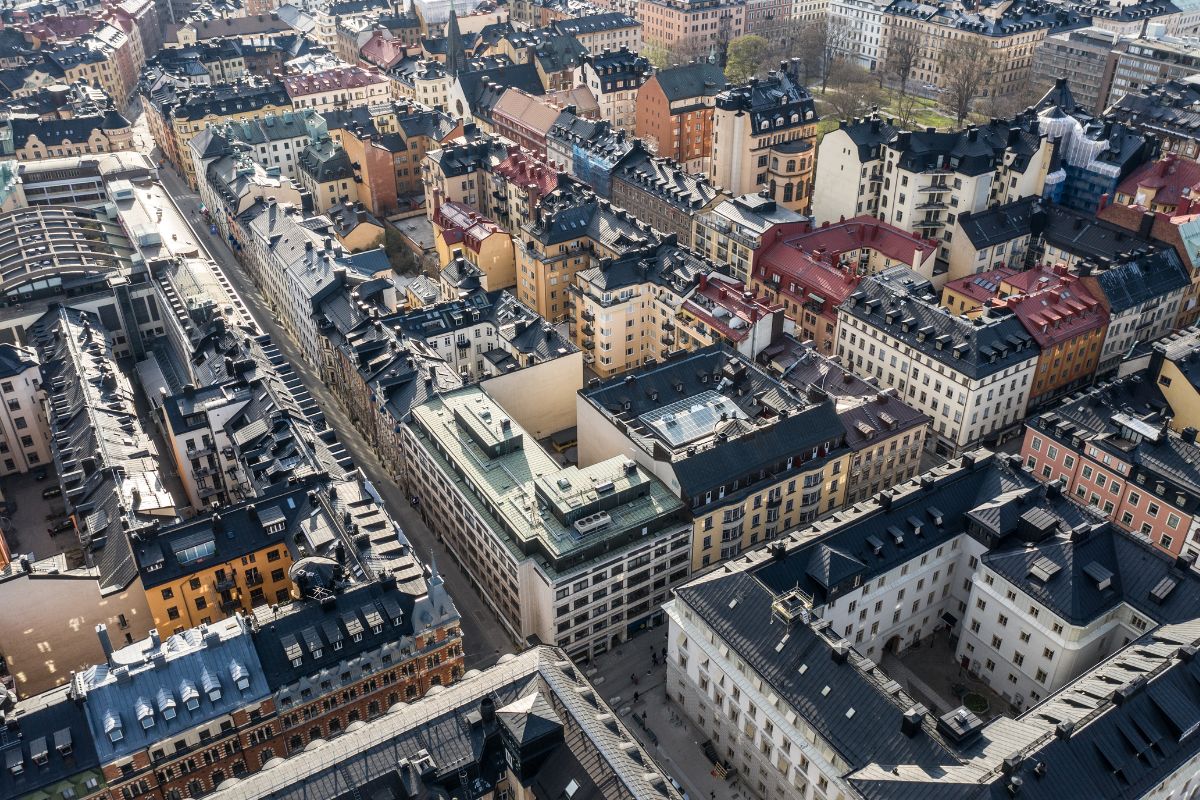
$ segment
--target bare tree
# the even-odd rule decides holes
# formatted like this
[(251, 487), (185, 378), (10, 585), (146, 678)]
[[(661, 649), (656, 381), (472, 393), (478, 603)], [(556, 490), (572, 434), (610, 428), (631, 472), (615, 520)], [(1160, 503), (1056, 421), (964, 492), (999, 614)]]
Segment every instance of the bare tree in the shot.
[(901, 130), (911, 130), (915, 124), (920, 106), (920, 99), (914, 94), (902, 94), (895, 100), (894, 109), (896, 122)]
[(832, 115), (842, 120), (865, 115), (880, 104), (881, 91), (869, 72), (860, 66), (845, 60), (836, 61), (830, 74), (830, 83), (835, 90), (825, 95), (824, 100)]
[(839, 63), (847, 58), (852, 32), (849, 22), (843, 17), (831, 16), (816, 25), (817, 30), (821, 36), (821, 48), (822, 56), (820, 65), (821, 73), (821, 86), (822, 94), (826, 93), (830, 79)]
[(955, 116), (956, 124), (960, 127), (970, 112), (975, 100), (984, 94), (994, 75), (995, 60), (984, 40), (973, 38), (958, 38), (951, 40), (943, 47), (940, 60), (941, 73), (944, 90), (941, 99), (947, 110)]
[(898, 86), (900, 96), (905, 97), (912, 74), (920, 59), (921, 53), (921, 45), (919, 39), (913, 36), (897, 32), (889, 39), (883, 69), (879, 71), (884, 75), (894, 78)]

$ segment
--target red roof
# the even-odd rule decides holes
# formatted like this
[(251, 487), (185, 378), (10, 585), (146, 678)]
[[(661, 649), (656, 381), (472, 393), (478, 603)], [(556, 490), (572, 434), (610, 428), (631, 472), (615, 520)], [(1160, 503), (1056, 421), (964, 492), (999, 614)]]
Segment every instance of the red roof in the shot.
[(1011, 282), (1012, 277), (1016, 275), (1018, 271), (1007, 268), (998, 269), (971, 275), (951, 281), (945, 285), (945, 289), (964, 295), (980, 303), (986, 302), (996, 296), (1001, 281)]
[(289, 96), (294, 97), (321, 93), (334, 90), (355, 88), (387, 82), (387, 78), (374, 69), (366, 69), (356, 66), (340, 66), (314, 73), (285, 76), (282, 81)]
[[(701, 276), (699, 286), (683, 304), (683, 308), (732, 341), (737, 342), (748, 336), (755, 323), (782, 307), (778, 304), (772, 304), (765, 299), (752, 296), (747, 300), (748, 289), (743, 282), (730, 280), (720, 277)], [(729, 313), (725, 315), (715, 314), (717, 308), (725, 309)], [(732, 325), (734, 318), (742, 320), (747, 324)]]
[[(863, 215), (835, 223), (825, 223), (821, 227), (788, 239), (787, 244), (811, 254), (822, 261), (833, 262), (839, 254), (864, 249), (873, 250), (895, 261), (917, 268), (936, 251), (936, 246), (929, 241), (868, 215)], [(918, 262), (914, 263), (914, 253), (919, 251)]]
[(468, 206), (454, 202), (443, 202), (435, 212), (435, 222), (443, 231), (443, 235), (448, 243), (457, 243), (461, 241), (473, 251), (478, 252), (481, 242), (493, 234), (506, 233), (499, 225)]
[(493, 168), (492, 172), (503, 176), (509, 180), (526, 188), (538, 188), (541, 194), (547, 194), (558, 187), (558, 173), (529, 153), (512, 146), (507, 157)]
[(1043, 349), (1056, 345), (1105, 326), (1108, 321), (1108, 312), (1074, 276), (1057, 276), (1057, 285), (1037, 290), (1029, 294), (1011, 296), (1001, 301), (1012, 310), (1029, 333)]
[[(1200, 200), (1200, 163), (1187, 159), (1179, 159), (1173, 154), (1165, 157), (1156, 162), (1145, 164), (1119, 184), (1118, 192), (1128, 195), (1136, 199), (1140, 189), (1156, 189), (1152, 203), (1169, 206), (1190, 205)], [(1178, 209), (1179, 213), (1183, 213), (1183, 209)]]
[(835, 310), (857, 287), (859, 279), (851, 270), (816, 260), (787, 242), (782, 241), (771, 244), (755, 259), (754, 276), (761, 281), (774, 284), (779, 292), (795, 297), (803, 302), (820, 302), (822, 315), (830, 316), (836, 314)]
[(384, 69), (389, 69), (406, 56), (406, 49), (400, 38), (390, 35), (390, 32), (376, 29), (359, 51), (364, 59), (373, 63)]

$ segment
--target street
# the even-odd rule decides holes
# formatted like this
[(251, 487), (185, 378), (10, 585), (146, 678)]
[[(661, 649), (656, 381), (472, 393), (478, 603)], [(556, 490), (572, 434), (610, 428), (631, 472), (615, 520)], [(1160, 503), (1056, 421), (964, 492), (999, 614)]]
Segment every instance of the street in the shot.
[[(304, 359), (298, 347), (283, 330), (265, 303), (257, 287), (245, 274), (226, 242), (209, 233), (208, 225), (192, 225), (199, 216), (200, 197), (190, 190), (168, 163), (159, 168), (161, 181), (213, 261), (220, 265), (263, 332), (269, 335), (324, 412), (328, 422), (359, 467), (384, 499), (387, 511), (399, 523), (423, 562), (433, 556), (462, 618), (466, 668), (481, 669), (493, 665), (502, 654), (514, 651), (514, 646), (493, 612), (473, 589), (469, 579), (410, 505), (406, 496), (390, 478), (370, 447), (363, 442), (337, 400), (320, 377)], [(141, 140), (148, 143), (151, 139), (146, 131)]]
[(662, 655), (667, 643), (667, 626), (663, 625), (641, 633), (623, 644), (597, 657), (585, 670), (597, 691), (622, 719), (626, 727), (661, 765), (666, 773), (678, 781), (689, 800), (741, 800), (751, 797), (731, 775), (729, 781), (717, 777), (701, 746), (707, 737), (681, 714), (677, 706), (666, 699), (666, 668)]

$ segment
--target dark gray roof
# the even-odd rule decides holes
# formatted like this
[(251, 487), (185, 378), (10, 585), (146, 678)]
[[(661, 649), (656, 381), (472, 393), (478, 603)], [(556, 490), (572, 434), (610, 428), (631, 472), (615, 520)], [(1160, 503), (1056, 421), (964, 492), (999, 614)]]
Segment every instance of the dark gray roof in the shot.
[(1175, 249), (1167, 247), (1144, 255), (1120, 260), (1096, 273), (1096, 278), (1110, 304), (1112, 311), (1117, 313), (1150, 301), (1163, 298), (1191, 284), (1188, 273)]
[(1037, 346), (1016, 317), (1010, 314), (981, 321), (974, 321), (949, 314), (939, 306), (928, 281), (905, 267), (893, 267), (864, 280), (839, 309), (839, 313), (849, 314), (933, 359), (973, 378), (982, 378), (1034, 358), (1039, 354)]
[(718, 65), (703, 61), (662, 69), (652, 79), (657, 81), (668, 101), (714, 96), (725, 90), (726, 82), (723, 70)]
[(584, 34), (596, 33), (628, 27), (639, 27), (641, 23), (629, 15), (617, 12), (606, 12), (571, 18), (552, 21), (549, 27), (561, 33), (573, 36)]
[[(1173, 624), (1200, 617), (1200, 576), (1187, 565), (1178, 566), (1175, 559), (1152, 546), (1143, 539), (1109, 525), (1101, 525), (1096, 531), (1078, 536), (1065, 536), (1018, 550), (993, 552), (982, 557), (985, 564), (1037, 601), (1074, 625), (1088, 625), (1121, 603), (1126, 603), (1160, 623)], [(1046, 580), (1033, 576), (1033, 565), (1043, 559), (1059, 568)], [(1169, 586), (1165, 597), (1155, 596), (1156, 588)], [(1109, 586), (1102, 588), (1101, 577), (1109, 578)]]
[[(779, 475), (791, 470), (811, 470), (814, 464), (842, 446), (844, 432), (832, 401), (812, 403), (793, 395), (788, 389), (725, 345), (714, 345), (617, 377), (581, 392), (581, 396), (604, 414), (633, 421), (628, 434), (649, 450), (662, 446), (676, 451), (671, 465), (679, 482), (683, 498), (697, 505), (708, 490), (763, 470)], [(738, 407), (745, 419), (718, 423), (706, 440), (688, 449), (670, 443), (637, 420), (641, 415), (707, 392), (717, 392)], [(728, 493), (722, 502), (731, 502)], [(732, 431), (722, 438), (722, 431)]]
[[(93, 770), (95, 778), (101, 778), (98, 757), (83, 706), (75, 701), (68, 686), (62, 686), (18, 702), (7, 714), (17, 720), (15, 727), (0, 725), (0, 795), (10, 798), (32, 795), (36, 790)], [(45, 765), (40, 765), (34, 761), (35, 751), (46, 754)], [(10, 767), (18, 763), (24, 769), (18, 776)], [(0, 694), (10, 691), (0, 688)]]

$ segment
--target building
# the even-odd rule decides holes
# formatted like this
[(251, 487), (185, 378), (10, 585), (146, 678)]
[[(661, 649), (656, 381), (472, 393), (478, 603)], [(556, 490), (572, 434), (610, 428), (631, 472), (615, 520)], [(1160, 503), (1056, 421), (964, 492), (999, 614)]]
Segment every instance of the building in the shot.
[(312, 129), (320, 117), (314, 110), (300, 112), (287, 111), (277, 116), (270, 114), (243, 122), (228, 122), (208, 127), (196, 134), (188, 144), (193, 169), (201, 186), (204, 182), (205, 161), (215, 153), (224, 154), (235, 150), (249, 155), (267, 171), (276, 170), (278, 176), (286, 177), (294, 182), (299, 180), (298, 158), (303, 150), (312, 140)]
[(133, 149), (132, 124), (113, 108), (101, 113), (84, 114), (64, 119), (46, 120), (16, 115), (10, 116), (0, 128), (0, 153), (13, 156), (19, 161), (30, 161), (54, 157), (117, 152)]
[(192, 187), (197, 185), (188, 144), (195, 136), (206, 128), (226, 121), (243, 122), (270, 115), (279, 116), (292, 109), (292, 102), (282, 83), (257, 80), (248, 80), (221, 85), (180, 89), (174, 86), (151, 89), (143, 86), (142, 96), (148, 128), (166, 159), (182, 173)]
[(1166, 425), (1169, 408), (1156, 384), (1129, 376), (1075, 395), (1047, 412), (1028, 418), (1020, 453), (1026, 467), (1041, 480), (1060, 483), (1063, 493), (1097, 510), (1115, 524), (1171, 555), (1192, 555), (1200, 551), (1200, 520), (1196, 520), (1197, 498), (1193, 474), (1197, 447), (1189, 428), (1177, 433)]
[[(883, 800), (929, 794), (1117, 797), (1111, 767), (1100, 744), (1139, 721), (1166, 726), (1167, 710), (1150, 699), (1192, 679), (1179, 641), (1193, 641), (1195, 601), (1184, 593), (1196, 579), (1192, 571), (1096, 518), (991, 454), (980, 453), (937, 469), (842, 516), (750, 554), (729, 569), (694, 580), (669, 604), (668, 682), (672, 702), (711, 738), (723, 767), (752, 781), (751, 796), (800, 798), (814, 795)], [(987, 723), (961, 706), (932, 710), (905, 688), (883, 654), (904, 653), (916, 640), (929, 645), (947, 628), (959, 635), (949, 670), (955, 659), (1016, 709)], [(1174, 757), (1151, 763), (1137, 761), (1131, 780), (1178, 793), (1190, 778), (1193, 747), (1173, 748)]]
[(994, 9), (979, 9), (969, 4), (954, 2), (939, 6), (906, 0), (894, 0), (883, 10), (883, 30), (880, 62), (886, 62), (888, 48), (893, 41), (916, 40), (919, 44), (911, 78), (919, 86), (931, 86), (944, 91), (950, 86), (942, 55), (953, 41), (990, 57), (991, 75), (986, 84), (978, 88), (978, 97), (1002, 99), (1019, 95), (1028, 89), (1036, 49), (1049, 34), (1086, 26), (1085, 12), (1062, 8), (1049, 2), (1037, 2)]
[(828, 15), (831, 22), (841, 32), (831, 43), (839, 58), (845, 59), (870, 72), (878, 72), (883, 65), (882, 56), (884, 52), (884, 15), (888, 4), (869, 0), (830, 0), (828, 4)]
[(747, 194), (720, 201), (712, 210), (696, 216), (691, 244), (693, 249), (718, 264), (727, 264), (733, 277), (745, 282), (750, 280), (753, 263), (758, 254), (777, 237), (804, 230), (807, 224), (806, 218), (779, 203), (760, 194)]
[(1160, 138), (1162, 153), (1174, 153), (1187, 158), (1196, 158), (1200, 144), (1193, 127), (1197, 119), (1197, 104), (1200, 100), (1200, 80), (1193, 76), (1182, 80), (1173, 80), (1124, 95), (1107, 110), (1108, 114), (1137, 130)]
[(1114, 196), (1119, 185), (1135, 170), (1154, 157), (1157, 152), (1157, 142), (1142, 132), (1108, 117), (1097, 118), (1080, 106), (1065, 79), (1060, 78), (1037, 105), (1041, 129), (1055, 146), (1057, 167), (1047, 174), (1042, 195), (1054, 202), (1084, 213), (1095, 213), (1106, 200)]
[(1200, 423), (1200, 406), (1197, 406), (1195, 394), (1197, 388), (1192, 378), (1193, 366), (1200, 342), (1200, 331), (1193, 327), (1172, 334), (1151, 344), (1151, 356), (1147, 371), (1148, 378), (1154, 381), (1171, 410), (1171, 417), (1167, 424), (1173, 430), (1181, 432)]
[(1120, 38), (1117, 33), (1098, 27), (1087, 27), (1048, 35), (1036, 48), (1030, 76), (1035, 85), (1046, 86), (1061, 80), (1067, 85), (1081, 108), (1089, 114), (1100, 115), (1111, 105), (1109, 98), (1114, 63), (1113, 50)]
[(1050, 270), (1033, 270), (1010, 276), (1003, 283), (1011, 290), (1004, 298), (992, 298), (988, 303), (994, 307), (1002, 306), (1013, 312), (1041, 350), (1028, 400), (1031, 409), (1044, 405), (1056, 397), (1090, 383), (1099, 366), (1109, 324), (1109, 315), (1101, 297), (1089, 290), (1087, 282), (1067, 273), (1065, 266)]
[(790, 335), (785, 335), (763, 354), (770, 372), (800, 396), (819, 397), (823, 394), (833, 398), (838, 416), (846, 432), (846, 443), (852, 452), (847, 480), (846, 505), (850, 506), (873, 496), (880, 491), (913, 479), (920, 465), (930, 418), (910, 407), (893, 389), (882, 390), (873, 380), (859, 378), (839, 365), (836, 361)]
[(681, 501), (691, 517), (691, 567), (695, 571), (726, 560), (762, 542), (772, 540), (794, 525), (810, 521), (844, 506), (850, 453), (833, 402), (827, 398), (813, 400), (795, 395), (743, 356), (722, 345), (713, 345), (590, 387), (580, 393), (578, 403), (579, 463), (586, 466), (619, 457), (633, 460), (662, 480)]
[(434, 212), (433, 219), (434, 232), (440, 267), (444, 268), (462, 258), (472, 274), (476, 276), (478, 288), (488, 291), (511, 288), (516, 285), (516, 273), (513, 237), (500, 226), (468, 207), (457, 203), (447, 202), (439, 205)]
[(725, 200), (727, 195), (714, 185), (706, 175), (689, 173), (676, 162), (642, 152), (629, 159), (612, 175), (612, 203), (628, 211), (660, 233), (675, 236), (679, 244), (686, 247), (691, 246), (695, 220)]
[(599, 53), (606, 49), (612, 51), (624, 49), (637, 53), (643, 52), (644, 20), (619, 12), (602, 12), (570, 17), (549, 22), (548, 27), (557, 34), (572, 37), (589, 53)]
[(623, 165), (646, 151), (642, 143), (624, 129), (614, 129), (608, 122), (601, 120), (593, 121), (582, 118), (564, 108), (547, 135), (547, 161), (549, 165), (570, 175), (590, 187), (600, 197), (610, 200), (612, 191), (612, 176)]
[(586, 85), (597, 100), (599, 119), (607, 121), (616, 129), (635, 132), (636, 100), (639, 89), (652, 73), (652, 68), (648, 59), (627, 49), (619, 49), (586, 54), (574, 71), (574, 83)]
[(597, 375), (606, 378), (644, 364), (648, 365), (721, 341), (752, 359), (776, 341), (784, 325), (781, 309), (752, 296), (742, 284), (710, 269), (701, 259), (674, 244), (664, 241), (577, 272), (571, 294), (574, 310), (571, 333), (584, 352), (584, 360)]
[(1200, 50), (1193, 41), (1163, 35), (1160, 28), (1130, 40), (1118, 42), (1114, 47), (1112, 77), (1107, 102), (1108, 106), (1116, 103), (1126, 94), (1151, 88), (1173, 80), (1183, 79), (1200, 72)]
[(163, 640), (155, 630), (146, 638), (116, 650), (104, 625), (96, 628), (106, 660), (72, 676), (71, 693), (85, 708), (91, 735), (107, 785), (103, 797), (191, 795), (207, 792), (227, 778), (259, 769), (270, 757), (270, 748), (258, 752), (252, 748), (273, 738), (275, 710), (255, 647), (249, 622), (237, 616), (215, 625), (191, 629)]
[[(1035, 115), (1029, 112), (1010, 120), (995, 119), (985, 125), (952, 132), (899, 131), (892, 121), (875, 113), (867, 118), (851, 121), (821, 139), (813, 202), (813, 216), (817, 223), (868, 214), (927, 239), (940, 241), (935, 269), (935, 283), (961, 276), (952, 272), (952, 249), (958, 237), (953, 235), (953, 227), (961, 215), (1022, 198), (1041, 195), (1053, 150)], [(856, 191), (847, 189), (847, 181), (856, 181)]]
[(495, 133), (513, 142), (521, 149), (542, 160), (546, 159), (546, 136), (561, 112), (544, 98), (536, 97), (516, 88), (509, 88), (492, 109), (492, 122)]
[[(397, 797), (448, 794), (485, 780), (491, 793), (509, 792), (514, 796), (554, 796), (579, 792), (608, 800), (679, 800), (680, 794), (583, 675), (555, 648), (539, 645), (515, 656), (503, 656), (496, 666), (467, 678), (435, 696), (396, 707), (374, 722), (343, 733), (336, 748), (325, 740), (294, 754), (269, 771), (234, 781), (213, 795), (214, 800), (255, 800), (268, 797), (291, 800), (315, 793), (333, 798), (348, 788), (363, 795), (387, 793)], [(442, 768), (452, 762), (455, 770)]]
[(49, 444), (49, 427), (45, 417), (45, 398), (39, 357), (35, 349), (4, 343), (0, 347), (0, 396), (5, 401), (0, 413), (0, 476), (44, 469), (51, 463)]
[(40, 791), (47, 794), (69, 792), (78, 797), (89, 797), (103, 791), (103, 776), (85, 711), (74, 699), (68, 687), (62, 686), (19, 700), (5, 692), (5, 715), (16, 723), (11, 730), (7, 724), (0, 738), (0, 750), (6, 766), (0, 776), (0, 789), (6, 796), (18, 798), (27, 797)]
[(636, 6), (637, 17), (644, 27), (643, 36), (647, 47), (669, 50), (673, 47), (685, 46), (702, 53), (714, 47), (720, 52), (727, 43), (746, 33), (746, 3), (735, 0), (649, 0)]
[(463, 645), (459, 614), (434, 566), (426, 582), (419, 574), (414, 586), (397, 585), (395, 576), (382, 574), (377, 581), (356, 584), (344, 589), (320, 583), (330, 564), (303, 571), (311, 576), (307, 597), (275, 609), (261, 608), (252, 619), (255, 643), (277, 712), (279, 757), (299, 757), (327, 740), (366, 724), (375, 726), (386, 712), (400, 704), (417, 701), (434, 687), (450, 687), (463, 677)]
[(635, 101), (634, 131), (652, 153), (676, 161), (692, 172), (706, 171), (711, 153), (713, 131), (712, 127), (716, 96), (726, 89), (726, 79), (720, 67), (705, 60), (655, 71), (639, 88)]
[(960, 452), (981, 441), (1001, 439), (1012, 433), (1024, 417), (1040, 352), (1035, 341), (1011, 312), (994, 310), (985, 320), (970, 320), (948, 314), (938, 307), (933, 285), (902, 267), (895, 267), (863, 280), (839, 310), (837, 354), (855, 375), (875, 377), (881, 386), (895, 388), (908, 403), (933, 419), (930, 441), (936, 453)]
[(815, 146), (817, 117), (812, 96), (800, 82), (801, 68), (795, 59), (787, 69), (738, 87), (732, 87), (717, 95), (713, 121), (713, 142), (710, 172), (714, 183), (735, 195), (766, 191), (769, 198), (793, 210), (805, 212), (810, 206), (816, 155)]
[(658, 241), (658, 235), (646, 224), (627, 211), (613, 206), (589, 190), (575, 185), (566, 185), (542, 197), (535, 209), (533, 218), (522, 225), (519, 235), (522, 246), (516, 246), (517, 270), (517, 298), (551, 322), (570, 316), (570, 293), (577, 273), (598, 265), (602, 259), (617, 258), (652, 245)]
[(779, 236), (755, 255), (751, 283), (753, 291), (781, 304), (803, 339), (808, 340), (822, 354), (832, 354), (837, 343), (838, 308), (854, 290), (863, 276), (874, 274), (894, 266), (904, 266), (928, 279), (932, 277), (936, 248), (932, 243), (865, 215), (833, 224), (827, 222), (814, 230), (806, 224), (795, 234)]
[(388, 78), (377, 71), (356, 66), (341, 66), (318, 72), (284, 76), (282, 83), (294, 109), (298, 111), (309, 109), (322, 112), (386, 102), (392, 99), (392, 92)]
[(471, 387), (441, 395), (414, 409), (404, 440), (412, 481), (424, 515), (443, 532), (458, 560), (513, 637), (522, 641), (531, 636), (563, 646), (572, 658), (585, 660), (618, 645), (637, 630), (663, 621), (657, 608), (689, 573), (688, 552), (691, 531), (682, 503), (649, 471), (620, 455), (576, 467), (561, 467), (481, 389)]
[(1190, 284), (1179, 308), (1179, 315), (1174, 324), (1177, 328), (1192, 325), (1200, 314), (1200, 262), (1197, 258), (1196, 241), (1197, 227), (1195, 223), (1191, 193), (1200, 180), (1193, 161), (1170, 152), (1157, 162), (1145, 164), (1122, 181), (1112, 202), (1100, 209), (1099, 217), (1143, 238), (1169, 244), (1174, 248), (1190, 277)]

